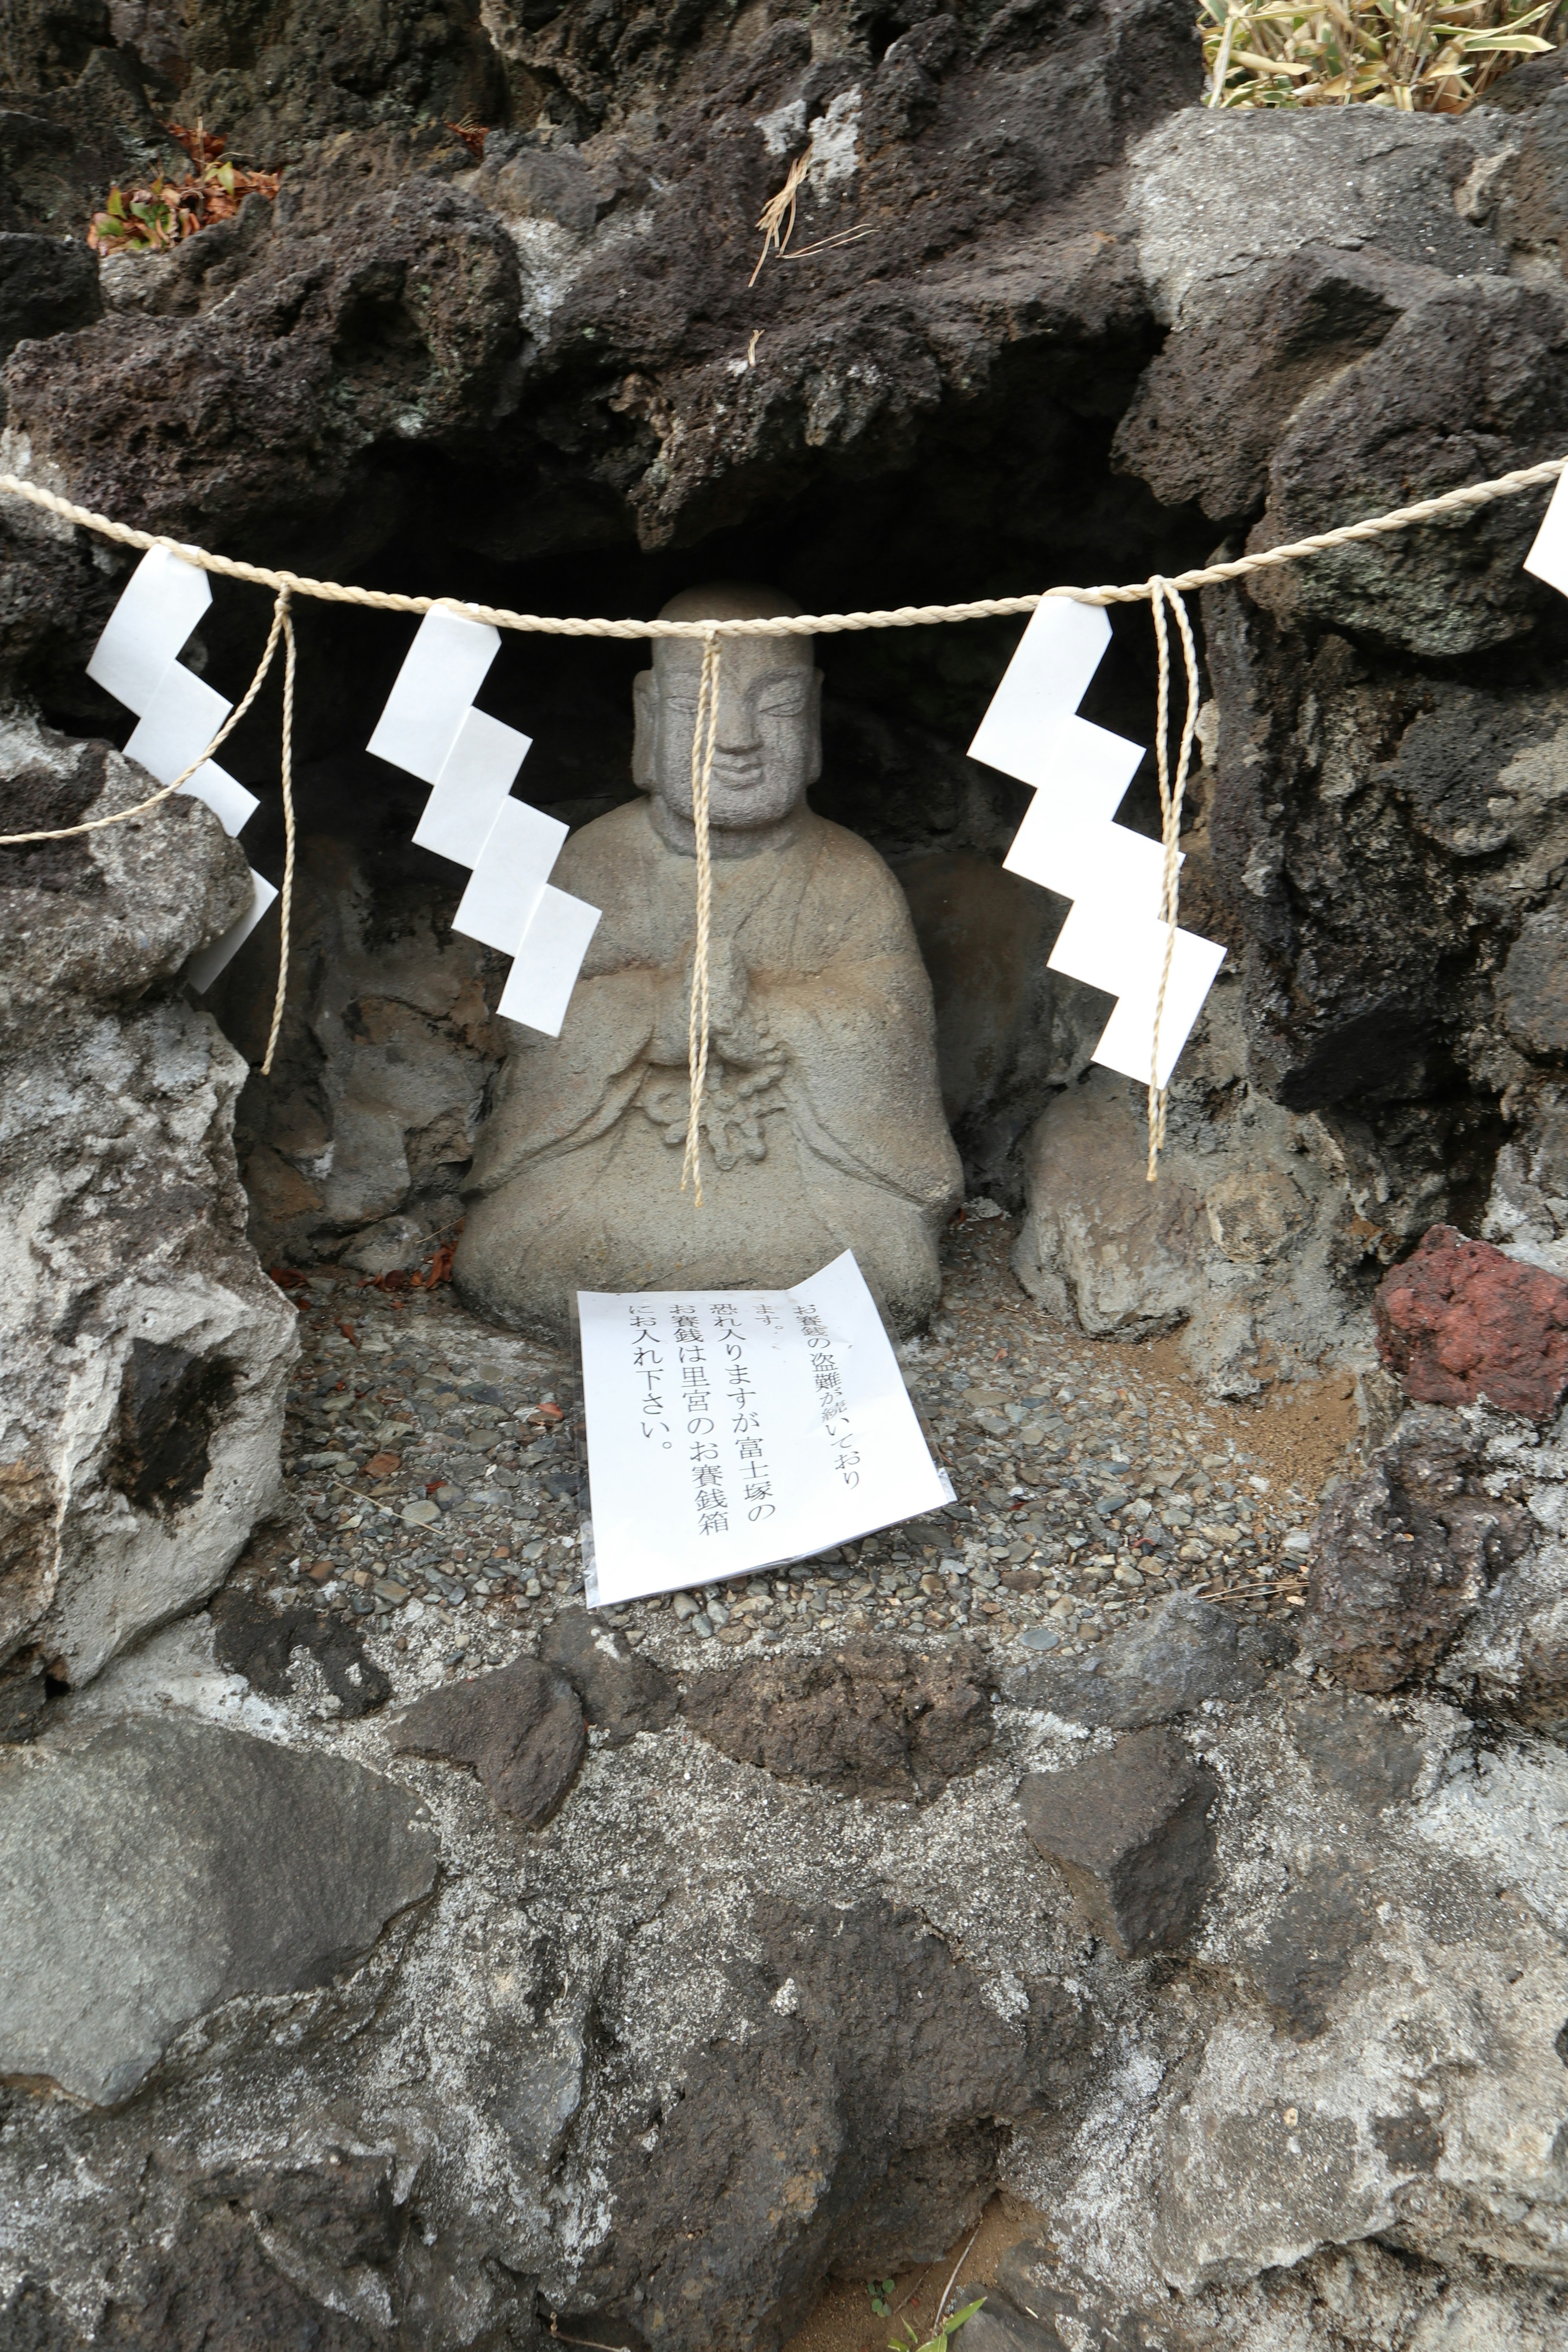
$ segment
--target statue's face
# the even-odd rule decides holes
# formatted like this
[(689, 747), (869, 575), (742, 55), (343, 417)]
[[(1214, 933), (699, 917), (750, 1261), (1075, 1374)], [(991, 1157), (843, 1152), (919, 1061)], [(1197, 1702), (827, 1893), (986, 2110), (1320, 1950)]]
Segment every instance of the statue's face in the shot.
[[(747, 829), (775, 824), (794, 811), (820, 772), (820, 680), (806, 646), (795, 638), (729, 638), (722, 643), (718, 715), (710, 793), (710, 822), (719, 828)], [(696, 640), (658, 640), (653, 667), (635, 679), (634, 780), (661, 801), (672, 815), (691, 821), (691, 764), (701, 666), (701, 646)]]

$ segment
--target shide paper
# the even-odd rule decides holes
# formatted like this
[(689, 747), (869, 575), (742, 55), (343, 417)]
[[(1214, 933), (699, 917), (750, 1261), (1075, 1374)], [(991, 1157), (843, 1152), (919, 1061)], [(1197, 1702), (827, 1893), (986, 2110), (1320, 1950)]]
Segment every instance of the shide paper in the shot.
[(416, 844), (470, 868), (471, 876), (453, 921), (454, 930), (515, 958), (499, 1008), (502, 1016), (557, 1036), (600, 911), (550, 887), (547, 879), (568, 830), (510, 792), (531, 740), (471, 706), (500, 646), (497, 629), (439, 607), (425, 615), (367, 748), (433, 786), (413, 838)]
[(788, 1291), (578, 1293), (592, 1506), (589, 1605), (601, 1606), (740, 1575), (812, 1554), (943, 1505), (952, 1491), (928, 1450), (877, 1309), (852, 1254)]
[(1561, 593), (1568, 595), (1568, 474), (1560, 476), (1536, 538), (1524, 560), (1524, 569)]
[[(1156, 1011), (1169, 935), (1161, 915), (1164, 855), (1163, 845), (1114, 823), (1115, 813), (1142, 757), (1141, 747), (1078, 717), (1078, 707), (1111, 638), (1105, 609), (1058, 597), (1038, 605), (970, 748), (971, 755), (1037, 788), (1005, 863), (1008, 869), (1072, 899), (1073, 906), (1047, 961), (1050, 968), (1118, 998), (1093, 1059), (1146, 1085), (1151, 1076)], [(1159, 1023), (1158, 1084), (1166, 1084), (1224, 959), (1224, 947), (1178, 929)]]
[(550, 873), (568, 832), (566, 826), (523, 802), (508, 798), (499, 811), (482, 845), (453, 920), (454, 930), (509, 955), (516, 955), (533, 919)]
[[(126, 755), (142, 764), (162, 784), (170, 784), (195, 761), (226, 719), (233, 706), (177, 661), (170, 665), (125, 746)], [(207, 761), (180, 788), (211, 806), (230, 836), (237, 835), (259, 803), (254, 795), (215, 761)]]
[(211, 590), (206, 572), (160, 548), (147, 551), (128, 582), (87, 666), (87, 675), (137, 716), (144, 714), (159, 684), (211, 604)]
[(477, 863), (491, 828), (508, 800), (531, 739), (481, 712), (470, 709), (461, 721), (413, 836), (415, 844), (471, 868)]
[(497, 1006), (499, 1015), (558, 1037), (586, 950), (602, 914), (599, 909), (548, 885), (544, 886)]
[[(124, 751), (163, 785), (170, 785), (202, 754), (229, 715), (232, 706), (176, 658), (212, 601), (207, 573), (164, 549), (149, 550), (132, 575), (87, 665), (88, 676), (139, 717)], [(278, 895), (276, 887), (251, 870), (252, 903), (237, 922), (188, 961), (186, 978), (204, 993), (244, 942)], [(216, 761), (206, 761), (179, 789), (208, 804), (231, 837), (237, 835), (258, 804), (258, 799)]]
[(278, 897), (277, 887), (252, 869), (250, 876), (252, 889), (251, 903), (238, 919), (216, 940), (191, 959), (185, 971), (188, 979), (198, 992), (205, 992), (255, 929)]

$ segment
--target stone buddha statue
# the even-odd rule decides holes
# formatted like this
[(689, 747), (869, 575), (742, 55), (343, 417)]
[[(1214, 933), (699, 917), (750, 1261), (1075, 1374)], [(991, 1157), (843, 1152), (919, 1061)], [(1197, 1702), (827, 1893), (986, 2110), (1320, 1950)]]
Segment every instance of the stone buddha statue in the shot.
[[(902, 894), (881, 858), (862, 840), (810, 811), (805, 794), (820, 772), (820, 681), (807, 637), (759, 635), (723, 642), (711, 791), (710, 1052), (701, 1111), (704, 1206), (679, 1189), (689, 1107), (688, 1024), (696, 913), (690, 760), (702, 654), (698, 639), (655, 640), (652, 667), (636, 679), (633, 777), (645, 797), (588, 824), (563, 846), (552, 882), (603, 910), (558, 1040), (517, 1027), (476, 1152), (455, 1276), (467, 1298), (503, 1323), (559, 1337), (570, 1328), (576, 1289), (779, 1288), (802, 1281), (847, 1247), (895, 1330), (918, 1328), (941, 1295), (936, 1237), (961, 1196), (961, 1170), (939, 1099), (932, 996)], [(679, 595), (661, 618), (780, 616), (800, 609), (768, 591), (724, 586)]]

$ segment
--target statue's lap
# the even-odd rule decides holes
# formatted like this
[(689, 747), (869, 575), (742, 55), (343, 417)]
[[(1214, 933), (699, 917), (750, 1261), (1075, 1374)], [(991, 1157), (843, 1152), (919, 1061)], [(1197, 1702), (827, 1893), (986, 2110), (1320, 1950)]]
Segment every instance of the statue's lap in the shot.
[(561, 1335), (569, 1330), (576, 1290), (789, 1288), (849, 1248), (894, 1326), (909, 1329), (928, 1317), (941, 1293), (935, 1250), (925, 1221), (916, 1209), (873, 1182), (825, 1168), (810, 1181), (786, 1117), (765, 1119), (766, 1156), (721, 1169), (704, 1152), (702, 1208), (680, 1186), (681, 1155), (649, 1120), (636, 1115), (592, 1144), (534, 1160), (487, 1198), (472, 1202), (455, 1265), (458, 1286), (475, 1305), (506, 1323)]

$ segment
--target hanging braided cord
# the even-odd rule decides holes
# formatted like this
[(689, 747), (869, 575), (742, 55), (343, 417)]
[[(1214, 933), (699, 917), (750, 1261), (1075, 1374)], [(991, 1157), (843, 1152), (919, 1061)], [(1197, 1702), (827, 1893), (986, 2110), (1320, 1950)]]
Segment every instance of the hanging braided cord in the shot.
[(296, 833), (291, 769), (291, 745), (295, 682), (295, 641), (291, 615), (288, 607), (289, 590), (279, 592), (285, 648), (279, 773), (285, 826), (285, 866), (279, 898), (280, 939), (279, 970), (272, 1018), (266, 1050), (260, 1067), (262, 1076), (270, 1076), (284, 1013), (289, 973), (291, 905), (295, 867)]
[(277, 594), (270, 630), (259, 665), (247, 689), (200, 756), (169, 784), (131, 808), (63, 827), (0, 835), (0, 847), (47, 841), (68, 839), (134, 820), (180, 792), (239, 724), (254, 702), (267, 677), (280, 634), (289, 628), (290, 651), (285, 661), (291, 664), (291, 632), (287, 618), (291, 591), (283, 585)]
[(710, 943), (711, 877), (710, 816), (711, 779), (717, 740), (721, 641), (715, 625), (705, 630), (691, 757), (692, 809), (696, 870), (696, 921), (689, 1016), (689, 1114), (680, 1190), (692, 1183), (696, 1208), (703, 1205), (700, 1150), (700, 1129), (710, 1048)]
[[(1156, 641), (1158, 670), (1155, 751), (1163, 852), (1160, 915), (1165, 936), (1152, 1038), (1148, 1106), (1149, 1145), (1146, 1174), (1151, 1184), (1157, 1180), (1158, 1157), (1164, 1145), (1169, 1087), (1159, 1079), (1159, 1042), (1177, 933), (1181, 818), (1199, 706), (1199, 677), (1195, 646), (1184, 598), (1173, 583), (1152, 575), (1151, 606)], [(1166, 604), (1175, 616), (1183, 646), (1186, 679), (1186, 703), (1173, 784), (1169, 759), (1170, 668)]]
[[(198, 761), (171, 784), (129, 811), (47, 832), (0, 835), (0, 846), (71, 836), (142, 815), (178, 791), (229, 734), (260, 690), (280, 628), (288, 625), (285, 710), (291, 720), (293, 642), (287, 604), (291, 595), (419, 616), (439, 608), (483, 624), (524, 633), (620, 639), (697, 638), (704, 647), (692, 764), (698, 907), (689, 1026), (689, 1116), (681, 1189), (691, 1180), (696, 1205), (701, 1206), (700, 1119), (708, 1057), (708, 941), (711, 887), (709, 800), (716, 731), (720, 647), (725, 636), (813, 635), (1026, 615), (1052, 597), (1101, 605), (1148, 601), (1154, 620), (1161, 675), (1156, 751), (1165, 862), (1161, 909), (1167, 935), (1154, 1025), (1150, 1088), (1151, 1181), (1165, 1131), (1165, 1091), (1157, 1085), (1158, 1038), (1174, 948), (1178, 893), (1177, 834), (1196, 716), (1196, 669), (1184, 594), (1467, 511), (1556, 480), (1568, 467), (1565, 456), (1222, 563), (1124, 585), (1062, 586), (1021, 596), (828, 614), (678, 622), (536, 615), (449, 598), (418, 597), (322, 581), (224, 557), (176, 539), (119, 523), (13, 474), (0, 474), (0, 492), (106, 538), (141, 550), (164, 549), (204, 571), (275, 590), (274, 626), (252, 687)], [(1167, 744), (1169, 686), (1166, 604), (1176, 614), (1188, 672), (1188, 709), (1172, 789)], [(269, 1071), (278, 1039), (286, 985), (294, 838), (289, 744), (283, 751), (286, 848), (279, 981), (263, 1071)]]

